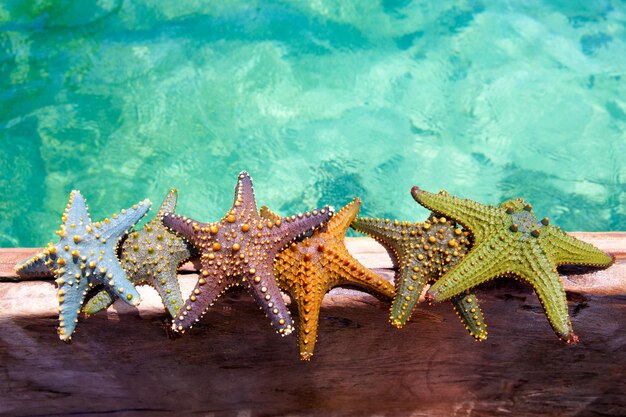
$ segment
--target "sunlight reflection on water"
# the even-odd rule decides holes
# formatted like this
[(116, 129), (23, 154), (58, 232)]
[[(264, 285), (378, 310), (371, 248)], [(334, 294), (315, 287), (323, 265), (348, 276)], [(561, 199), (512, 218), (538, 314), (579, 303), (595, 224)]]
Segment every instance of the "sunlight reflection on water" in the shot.
[(208, 7), (202, 2), (99, 2), (97, 6), (79, 2), (44, 1), (28, 6), (0, 5), (0, 167), (0, 211), (0, 246), (40, 246), (52, 237), (71, 188), (82, 190), (96, 219), (149, 196), (157, 205), (171, 186), (180, 188), (179, 212), (204, 220), (217, 220), (230, 205), (237, 172), (247, 169), (253, 176), (259, 201), (287, 214), (330, 203), (338, 208), (356, 196), (363, 198), (363, 214), (420, 221), (427, 215), (408, 195), (412, 185), (435, 191), (442, 189), (491, 204), (519, 196), (531, 200), (537, 212), (568, 230), (626, 230), (626, 166), (623, 161), (626, 149), (626, 88), (622, 78), (626, 69), (625, 7), (598, 1), (583, 7), (555, 1), (483, 4), (479, 2), (296, 2), (221, 2)]

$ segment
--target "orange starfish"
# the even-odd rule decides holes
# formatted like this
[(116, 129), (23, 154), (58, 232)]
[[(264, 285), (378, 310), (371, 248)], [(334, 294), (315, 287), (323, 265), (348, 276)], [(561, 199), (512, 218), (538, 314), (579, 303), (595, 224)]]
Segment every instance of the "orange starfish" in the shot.
[[(274, 271), (279, 287), (290, 295), (297, 305), (299, 314), (298, 337), (301, 360), (310, 360), (317, 338), (319, 313), (324, 295), (333, 288), (339, 286), (354, 286), (366, 291), (382, 299), (392, 299), (395, 294), (394, 286), (383, 278), (366, 268), (350, 255), (345, 246), (344, 239), (346, 232), (359, 212), (361, 200), (356, 198), (330, 219), (325, 232), (315, 231), (312, 236), (300, 242), (292, 243), (290, 247), (279, 253), (275, 260)], [(277, 220), (281, 218), (264, 206), (261, 210), (261, 216), (271, 220)]]

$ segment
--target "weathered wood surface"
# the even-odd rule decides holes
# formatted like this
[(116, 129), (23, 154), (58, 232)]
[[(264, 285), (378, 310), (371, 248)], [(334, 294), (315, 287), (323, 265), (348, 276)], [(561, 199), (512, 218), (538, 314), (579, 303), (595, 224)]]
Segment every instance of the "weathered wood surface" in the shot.
[[(563, 268), (562, 273), (563, 283), (567, 291), (599, 295), (626, 294), (626, 232), (604, 232), (600, 233), (578, 232), (571, 235), (593, 244), (615, 257), (616, 262), (609, 270), (586, 270), (581, 274), (577, 268)], [(385, 250), (375, 240), (365, 237), (347, 238), (347, 246), (351, 253), (366, 266), (373, 269), (392, 269), (392, 264)], [(41, 250), (40, 248), (16, 248), (14, 249), (0, 249), (0, 281), (21, 281), (22, 279), (15, 274), (14, 267), (16, 263), (29, 257)], [(181, 267), (181, 273), (196, 271), (198, 266), (192, 262), (188, 262)]]
[[(368, 295), (348, 290), (335, 290), (325, 299), (321, 316), (319, 340), (311, 363), (300, 363), (294, 337), (279, 338), (247, 294), (233, 291), (218, 301), (195, 329), (176, 339), (168, 338), (163, 324), (165, 316), (154, 289), (140, 287), (143, 301), (138, 310), (117, 302), (109, 311), (81, 321), (71, 345), (60, 342), (56, 334), (56, 306), (54, 286), (48, 281), (0, 282), (0, 415), (32, 416), (75, 415), (149, 416), (154, 415), (235, 416), (278, 415), (479, 416), (513, 415), (602, 416), (626, 416), (626, 300), (624, 264), (625, 234), (592, 234), (582, 238), (615, 255), (617, 263), (607, 271), (563, 277), (567, 287), (578, 292), (569, 294), (573, 325), (582, 342), (574, 346), (564, 345), (553, 333), (532, 290), (512, 280), (499, 280), (479, 289), (490, 333), (487, 342), (477, 343), (466, 334), (449, 304), (421, 305), (406, 328), (399, 330), (387, 324), (388, 305)], [(349, 239), (349, 249), (367, 265), (390, 277), (389, 262), (381, 249), (366, 239)], [(188, 293), (196, 280), (191, 267), (180, 277), (184, 293)], [(6, 253), (21, 261), (23, 250), (0, 250), (0, 265), (8, 264)]]

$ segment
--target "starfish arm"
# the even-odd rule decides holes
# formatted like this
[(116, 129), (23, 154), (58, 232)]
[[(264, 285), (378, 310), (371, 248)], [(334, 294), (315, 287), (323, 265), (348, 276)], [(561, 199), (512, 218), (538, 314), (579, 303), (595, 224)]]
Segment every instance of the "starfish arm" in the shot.
[(245, 273), (243, 284), (256, 301), (260, 306), (276, 330), (283, 336), (290, 334), (293, 330), (293, 323), (278, 286), (272, 270), (272, 266), (268, 267), (262, 263), (250, 263), (251, 269)]
[[(70, 339), (75, 329), (78, 319), (78, 315), (84, 300), (85, 295), (89, 286), (87, 276), (81, 276), (81, 271), (77, 265), (73, 263), (69, 263), (55, 274), (58, 289), (57, 293), (59, 306), (59, 322), (58, 333), (61, 340), (66, 341)], [(77, 280), (76, 276), (80, 276)]]
[[(410, 318), (418, 302), (424, 287), (428, 281), (428, 277), (424, 276), (420, 271), (419, 264), (414, 261), (400, 268), (396, 276), (396, 295), (393, 301), (390, 311), (390, 320), (391, 324), (399, 328), (403, 327)], [(416, 267), (418, 271), (414, 270)]]
[(331, 218), (327, 225), (326, 231), (331, 235), (338, 238), (343, 238), (350, 227), (351, 224), (357, 216), (360, 209), (361, 201), (359, 198), (354, 198), (350, 203), (345, 206)]
[(181, 264), (187, 261), (198, 256), (197, 250), (191, 245), (177, 235), (169, 232), (166, 228), (164, 231), (164, 241), (168, 242), (167, 247), (169, 250), (170, 258), (169, 262), (175, 264), (177, 270)]
[(401, 232), (400, 227), (396, 226), (395, 222), (370, 218), (359, 217), (353, 221), (351, 225), (354, 230), (368, 235), (373, 238), (383, 246), (387, 251), (394, 265), (397, 266), (402, 252), (401, 237)]
[(110, 290), (104, 289), (93, 295), (90, 299), (88, 299), (85, 303), (83, 307), (83, 312), (88, 315), (92, 315), (97, 313), (102, 310), (105, 310), (114, 303), (115, 299), (113, 295)]
[(52, 268), (46, 264), (47, 256), (43, 253), (38, 253), (32, 257), (20, 262), (15, 266), (15, 270), (18, 275), (24, 277), (44, 276), (48, 276), (52, 274)]
[(275, 270), (278, 286), (289, 294), (298, 311), (298, 343), (301, 360), (310, 360), (313, 355), (317, 339), (319, 314), (322, 301), (331, 284), (321, 264), (315, 262), (304, 265), (291, 255), (289, 251), (283, 251), (277, 258), (275, 264)]
[(253, 186), (251, 177), (246, 171), (242, 171), (239, 175), (235, 191), (234, 203), (235, 205), (239, 204), (246, 209), (256, 214), (257, 213), (257, 209)]
[(174, 233), (183, 238), (194, 246), (197, 247), (201, 246), (202, 242), (200, 236), (197, 232), (201, 229), (209, 227), (211, 225), (197, 222), (187, 217), (171, 213), (167, 213), (160, 219), (165, 226), (165, 227)]
[(474, 237), (474, 242), (479, 243), (486, 238), (488, 232), (493, 226), (494, 221), (504, 223), (507, 221), (506, 216), (501, 209), (484, 205), (473, 201), (443, 194), (434, 194), (420, 189), (414, 186), (411, 191), (413, 198), (421, 205), (430, 210), (441, 214), (454, 220), (471, 231)]
[(554, 260), (557, 265), (567, 264), (584, 265), (599, 267), (608, 267), (613, 263), (614, 259), (609, 255), (600, 250), (594, 246), (566, 234), (559, 229), (553, 226), (548, 226), (543, 228), (538, 240), (540, 245), (552, 254)]
[(87, 227), (91, 222), (86, 202), (79, 190), (73, 190), (70, 194), (69, 200), (62, 219), (63, 221), (63, 227), (66, 231), (70, 231), (74, 234), (82, 235), (86, 233)]
[(177, 316), (183, 303), (183, 299), (177, 277), (177, 265), (170, 263), (163, 267), (161, 273), (153, 279), (151, 284), (157, 291), (170, 315), (173, 317)]
[(95, 223), (96, 227), (101, 229), (98, 233), (98, 229), (94, 230), (95, 233), (100, 235), (104, 240), (114, 239), (118, 240), (126, 233), (147, 213), (150, 208), (151, 204), (150, 200), (146, 199), (125, 210), (122, 210), (120, 214), (113, 215), (111, 219), (105, 219), (103, 223)]
[(550, 261), (547, 257), (542, 256), (542, 248), (537, 244), (528, 248), (522, 253), (521, 262), (516, 263), (512, 272), (533, 287), (545, 311), (547, 317), (554, 331), (561, 339), (569, 343), (576, 343), (579, 338), (574, 334), (568, 312), (568, 306), (565, 291), (559, 276), (556, 270), (556, 265)]
[(273, 229), (272, 234), (274, 243), (271, 255), (275, 256), (278, 251), (283, 248), (289, 243), (308, 232), (314, 230), (322, 224), (328, 221), (333, 214), (332, 210), (328, 205), (326, 207), (295, 216), (287, 217), (281, 220), (278, 226)]
[(177, 205), (177, 200), (178, 194), (177, 189), (171, 188), (166, 196), (159, 209), (156, 217), (158, 218), (163, 216), (167, 213), (174, 213)]
[(498, 235), (494, 235), (473, 248), (455, 267), (445, 274), (430, 287), (428, 294), (436, 301), (444, 301), (484, 282), (500, 276), (511, 275), (513, 262), (509, 262), (515, 255), (517, 247), (511, 244), (511, 238), (506, 236), (504, 241), (500, 239)]
[(120, 298), (130, 305), (137, 306), (140, 302), (140, 296), (133, 284), (127, 277), (126, 273), (117, 260), (116, 259), (106, 263), (104, 268), (96, 269), (94, 273), (95, 275), (94, 279), (105, 285), (107, 289), (109, 289), (114, 296)]
[(349, 255), (346, 249), (345, 253), (340, 252), (336, 253), (330, 253), (326, 256), (333, 271), (337, 276), (338, 285), (345, 285), (356, 286), (377, 297), (384, 300), (390, 300), (395, 296), (396, 292), (392, 284), (380, 276), (364, 266), (350, 255)]
[(358, 217), (351, 224), (352, 228), (359, 232), (369, 235), (378, 240), (386, 246), (397, 246), (399, 241), (402, 240), (401, 229), (397, 221), (393, 221), (386, 219), (378, 219), (363, 217)]
[(476, 297), (474, 294), (467, 292), (468, 293), (452, 297), (451, 302), (455, 311), (472, 337), (479, 341), (487, 340), (487, 332), (483, 314)]
[(181, 238), (165, 229), (156, 219), (149, 223), (139, 232), (131, 233), (122, 246), (121, 262), (122, 266), (127, 272), (129, 279), (137, 285), (146, 283), (156, 289), (169, 313), (174, 317), (182, 305), (183, 301), (177, 278), (177, 268), (181, 263), (190, 258), (191, 254), (187, 244)]
[[(295, 297), (299, 315), (298, 328), (298, 342), (301, 360), (309, 361), (313, 355), (318, 336), (319, 318), (322, 302), (326, 293), (325, 289), (320, 286), (316, 288), (312, 285), (305, 285), (300, 294)], [(320, 278), (315, 276), (309, 276), (309, 282), (315, 282)]]
[(220, 271), (212, 268), (210, 269), (203, 267), (200, 272), (200, 277), (191, 294), (174, 318), (172, 326), (173, 330), (181, 332), (192, 327), (206, 312), (209, 307), (229, 288), (236, 285), (236, 281), (229, 277), (224, 278), (213, 273)]
[(265, 219), (274, 222), (278, 220), (282, 220), (282, 218), (277, 214), (272, 211), (266, 206), (262, 206), (260, 210), (260, 216)]

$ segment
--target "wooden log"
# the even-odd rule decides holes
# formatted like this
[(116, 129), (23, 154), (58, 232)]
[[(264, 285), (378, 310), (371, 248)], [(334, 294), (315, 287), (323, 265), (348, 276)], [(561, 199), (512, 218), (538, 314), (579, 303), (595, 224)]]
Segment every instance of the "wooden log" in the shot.
[[(575, 237), (593, 244), (615, 257), (616, 261), (611, 268), (602, 270), (569, 268), (563, 268), (561, 272), (564, 286), (567, 291), (582, 293), (603, 295), (618, 294), (626, 294), (626, 232), (607, 232), (599, 233), (579, 232), (571, 234)], [(346, 243), (349, 251), (367, 267), (373, 269), (391, 270), (393, 266), (389, 257), (383, 247), (369, 237), (359, 237), (357, 238), (347, 238)], [(39, 252), (41, 248), (17, 248), (13, 249), (0, 249), (0, 281), (20, 281), (24, 279), (17, 276), (14, 269), (15, 264)], [(181, 266), (181, 273), (193, 272), (198, 270), (198, 262), (188, 262)], [(42, 279), (52, 279), (49, 277), (42, 277)]]
[[(154, 289), (141, 287), (142, 302), (138, 310), (118, 301), (107, 311), (81, 321), (71, 344), (60, 342), (56, 334), (57, 314), (53, 282), (42, 280), (0, 282), (0, 415), (78, 415), (147, 416), (158, 415), (239, 416), (273, 415), (486, 416), (507, 415), (626, 416), (626, 301), (624, 265), (625, 234), (593, 234), (582, 238), (615, 255), (617, 263), (598, 277), (597, 273), (578, 275), (569, 270), (564, 282), (580, 292), (568, 294), (573, 325), (582, 342), (569, 346), (556, 338), (543, 314), (540, 304), (530, 288), (512, 280), (498, 280), (478, 289), (490, 333), (487, 342), (476, 342), (468, 335), (448, 303), (432, 305), (420, 304), (408, 325), (400, 330), (388, 325), (388, 305), (364, 293), (336, 288), (325, 298), (320, 318), (320, 337), (311, 363), (300, 362), (295, 337), (279, 338), (246, 292), (233, 291), (220, 298), (198, 325), (181, 337), (168, 338), (166, 316)], [(375, 267), (388, 278), (393, 274), (382, 250), (367, 239), (349, 239), (349, 247), (367, 266)], [(184, 293), (189, 293), (197, 278), (191, 266), (180, 278)], [(8, 264), (7, 256), (22, 260), (27, 252), (0, 249), (0, 265)]]

